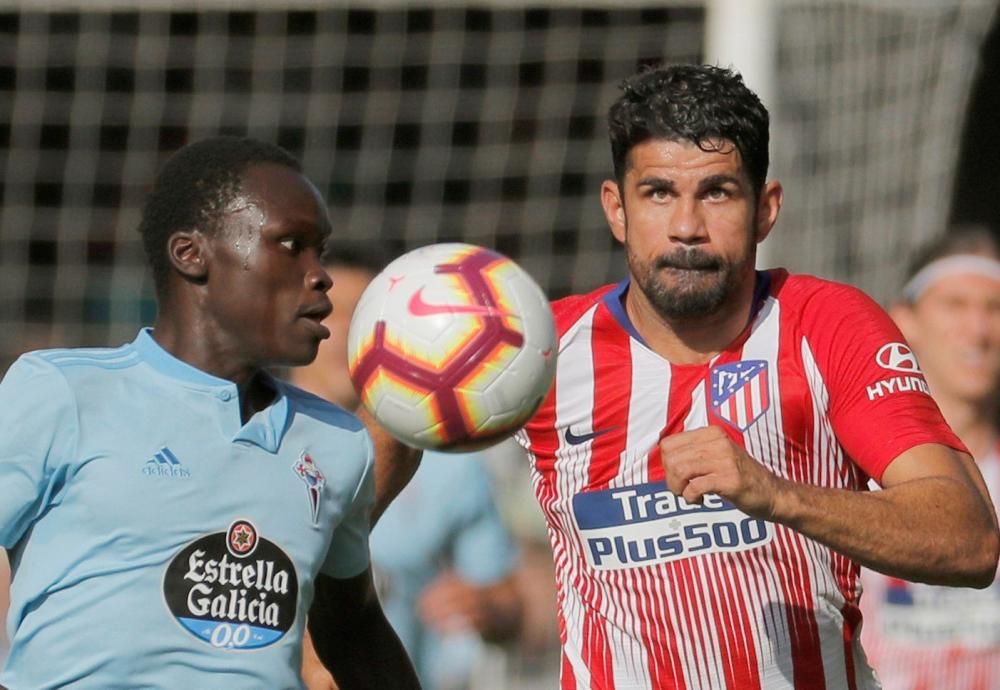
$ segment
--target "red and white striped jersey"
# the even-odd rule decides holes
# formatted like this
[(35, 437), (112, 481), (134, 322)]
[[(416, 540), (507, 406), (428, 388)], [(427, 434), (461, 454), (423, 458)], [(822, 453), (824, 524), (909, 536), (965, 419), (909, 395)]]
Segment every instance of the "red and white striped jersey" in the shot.
[(759, 273), (753, 318), (739, 339), (705, 365), (673, 365), (648, 348), (629, 322), (621, 301), (628, 281), (553, 303), (560, 340), (556, 380), (548, 399), (518, 437), (529, 453), (535, 492), (547, 520), (557, 573), (560, 628), (563, 646), (562, 687), (568, 689), (676, 688), (689, 690), (752, 689), (852, 690), (879, 687), (858, 644), (860, 572), (856, 563), (787, 528), (750, 517), (715, 495), (694, 506), (667, 491), (657, 443), (663, 435), (718, 424), (762, 464), (784, 478), (820, 486), (864, 490), (901, 451), (928, 441), (964, 448), (944, 423), (908, 346), (883, 310), (854, 288), (779, 270)]
[[(861, 603), (865, 619), (862, 640), (871, 662), (887, 689), (898, 690), (995, 690), (1000, 687), (1000, 576), (986, 589), (953, 588), (911, 583), (864, 569), (862, 576), (865, 593)], [(1000, 500), (1000, 441), (986, 457), (978, 459), (978, 465), (996, 506)]]

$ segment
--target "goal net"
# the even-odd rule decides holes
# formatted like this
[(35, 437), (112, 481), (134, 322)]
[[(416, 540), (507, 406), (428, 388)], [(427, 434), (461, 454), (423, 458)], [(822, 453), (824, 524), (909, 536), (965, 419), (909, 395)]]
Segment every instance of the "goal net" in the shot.
[(912, 248), (946, 231), (966, 108), (979, 62), (981, 44), (998, 8), (996, 0), (871, 0), (832, 2), (785, 0), (776, 18), (778, 41), (776, 84), (777, 100), (772, 110), (772, 156), (774, 173), (784, 183), (786, 203), (777, 228), (767, 243), (770, 261), (802, 271), (850, 281), (884, 302), (892, 299), (901, 284)]
[[(127, 3), (120, 0), (0, 0), (0, 364), (32, 347), (113, 344), (129, 339), (156, 311), (136, 228), (147, 187), (167, 155), (187, 141), (218, 133), (245, 134), (277, 142), (297, 155), (330, 203), (336, 235), (382, 240), (398, 251), (433, 242), (458, 240), (491, 246), (519, 261), (553, 297), (588, 289), (623, 276), (623, 259), (606, 228), (596, 193), (611, 169), (604, 116), (621, 80), (642, 64), (703, 60), (705, 3), (463, 4), (446, 1), (408, 6), (267, 0)], [(995, 0), (878, 0), (843, 2), (775, 0), (777, 67), (772, 150), (775, 174), (786, 183), (786, 209), (768, 249), (769, 261), (857, 283), (881, 298), (888, 296), (909, 245), (943, 229), (965, 107), (981, 40), (995, 9)]]
[(187, 141), (219, 133), (246, 134), (279, 143), (295, 153), (330, 203), (336, 235), (380, 239), (401, 250), (432, 242), (458, 240), (491, 246), (519, 260), (553, 295), (592, 287), (619, 270), (595, 193), (610, 167), (603, 116), (620, 80), (640, 64), (701, 59), (703, 11), (700, 7), (610, 5), (606, 8), (421, 6), (283, 9), (288, 3), (247, 1), (244, 10), (190, 9), (92, 9), (98, 2), (44, 12), (28, 1), (0, 12), (0, 158), (4, 183), (0, 220), (0, 358), (37, 345), (121, 342), (153, 318), (155, 307), (136, 229), (144, 193), (166, 155)]

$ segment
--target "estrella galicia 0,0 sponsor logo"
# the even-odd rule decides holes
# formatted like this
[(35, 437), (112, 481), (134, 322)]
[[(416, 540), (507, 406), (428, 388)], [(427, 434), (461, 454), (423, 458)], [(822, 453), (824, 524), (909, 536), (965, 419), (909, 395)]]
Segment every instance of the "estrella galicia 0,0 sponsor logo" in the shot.
[(226, 649), (253, 649), (268, 646), (282, 638), (294, 623), (298, 594), (298, 583), (293, 563), (280, 547), (261, 536), (250, 521), (235, 520), (226, 531), (202, 536), (184, 547), (170, 562), (164, 574), (163, 589), (167, 607), (183, 628), (207, 644)]

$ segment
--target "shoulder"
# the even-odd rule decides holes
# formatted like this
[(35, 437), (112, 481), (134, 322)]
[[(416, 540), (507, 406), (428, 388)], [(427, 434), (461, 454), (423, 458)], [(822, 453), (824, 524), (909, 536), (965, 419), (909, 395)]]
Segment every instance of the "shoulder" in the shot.
[(860, 289), (851, 285), (806, 274), (790, 274), (782, 268), (768, 271), (771, 278), (770, 294), (781, 306), (783, 314), (798, 321), (804, 325), (814, 323), (818, 326), (848, 321), (866, 321), (873, 318), (888, 319), (886, 312), (877, 302)]
[(48, 381), (50, 385), (75, 387), (87, 383), (95, 377), (102, 377), (111, 372), (132, 367), (140, 363), (140, 357), (130, 345), (124, 345), (116, 348), (69, 348), (38, 350), (22, 354), (10, 368), (5, 379), (9, 386), (21, 380), (29, 385), (44, 385)]
[(618, 286), (610, 283), (585, 294), (572, 295), (556, 300), (551, 304), (556, 323), (557, 331), (560, 336), (564, 334), (589, 311), (600, 303), (605, 296)]
[(876, 303), (860, 289), (848, 284), (806, 274), (793, 274), (783, 269), (773, 269), (768, 272), (772, 280), (771, 295), (780, 300), (791, 304), (836, 306), (826, 302), (841, 299), (857, 302), (869, 303), (877, 307)]
[(134, 366), (142, 359), (130, 343), (114, 348), (59, 348), (33, 351), (22, 355), (21, 359), (34, 362), (43, 362), (54, 368), (63, 370), (80, 369), (113, 370)]
[(285, 381), (276, 381), (278, 385), (289, 399), (297, 413), (323, 424), (339, 428), (349, 432), (365, 432), (365, 426), (354, 414), (339, 406)]

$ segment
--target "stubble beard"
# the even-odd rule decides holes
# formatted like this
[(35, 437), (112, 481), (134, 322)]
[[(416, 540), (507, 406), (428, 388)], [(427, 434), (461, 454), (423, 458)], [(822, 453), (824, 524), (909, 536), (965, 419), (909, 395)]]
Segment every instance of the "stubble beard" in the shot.
[[(735, 296), (739, 292), (741, 270), (745, 262), (735, 263), (729, 262), (696, 248), (688, 248), (659, 256), (654, 262), (644, 264), (629, 248), (626, 253), (629, 269), (646, 298), (658, 313), (667, 320), (689, 320), (706, 317), (717, 313), (729, 298)], [(664, 274), (669, 271), (673, 279), (669, 284)], [(753, 260), (752, 252), (746, 260)]]

